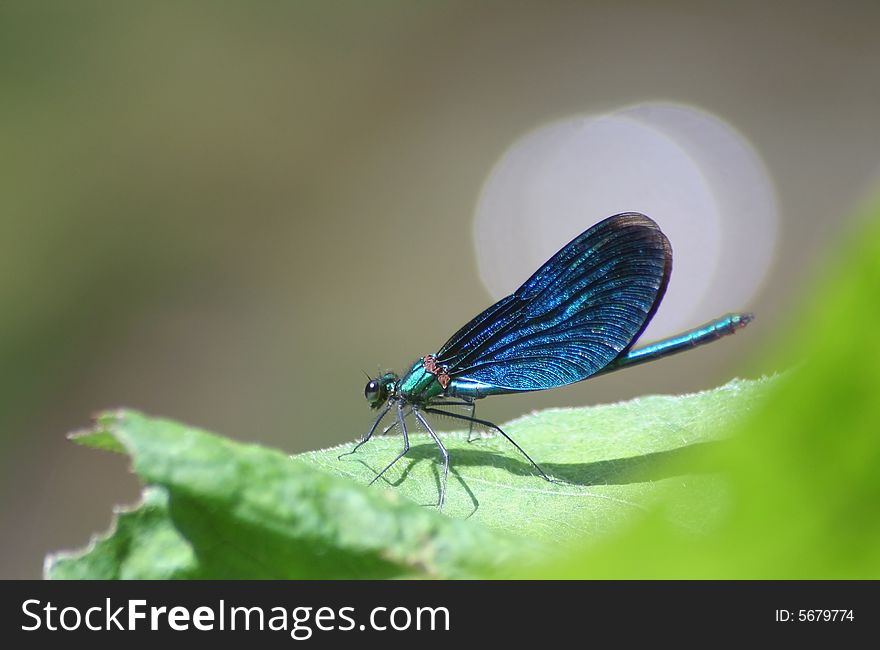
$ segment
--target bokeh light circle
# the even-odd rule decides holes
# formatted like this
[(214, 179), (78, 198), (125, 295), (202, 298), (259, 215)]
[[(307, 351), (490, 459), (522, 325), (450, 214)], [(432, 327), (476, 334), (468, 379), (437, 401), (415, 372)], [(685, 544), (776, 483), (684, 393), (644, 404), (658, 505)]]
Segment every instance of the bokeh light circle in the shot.
[(575, 116), (546, 125), (520, 139), (498, 161), (485, 184), (477, 207), (474, 230), (480, 276), (495, 300), (511, 292), (563, 245), (592, 224), (615, 213), (631, 211), (643, 212), (658, 222), (671, 241), (674, 254), (673, 273), (665, 299), (643, 338), (647, 341), (666, 336), (729, 312), (745, 309), (771, 265), (778, 225), (777, 202), (767, 170), (745, 138), (718, 118), (693, 108), (674, 104), (652, 103), (630, 107), (604, 116)]

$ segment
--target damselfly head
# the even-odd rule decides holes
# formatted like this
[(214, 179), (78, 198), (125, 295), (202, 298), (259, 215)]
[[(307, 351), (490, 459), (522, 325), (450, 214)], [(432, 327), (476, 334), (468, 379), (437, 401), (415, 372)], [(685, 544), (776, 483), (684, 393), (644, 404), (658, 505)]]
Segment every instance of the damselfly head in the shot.
[(389, 396), (394, 393), (396, 385), (399, 380), (398, 376), (394, 373), (388, 372), (381, 376), (370, 379), (365, 388), (365, 396), (371, 408), (377, 409), (386, 402)]

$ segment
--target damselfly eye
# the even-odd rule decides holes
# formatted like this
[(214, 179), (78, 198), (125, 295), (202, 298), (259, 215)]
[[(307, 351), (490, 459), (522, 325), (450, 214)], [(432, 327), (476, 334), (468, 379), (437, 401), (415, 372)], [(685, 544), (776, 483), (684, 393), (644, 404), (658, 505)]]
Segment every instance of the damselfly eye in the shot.
[(371, 406), (377, 406), (384, 398), (383, 392), (385, 392), (379, 382), (375, 380), (371, 380), (367, 384), (364, 391), (366, 399), (370, 402)]

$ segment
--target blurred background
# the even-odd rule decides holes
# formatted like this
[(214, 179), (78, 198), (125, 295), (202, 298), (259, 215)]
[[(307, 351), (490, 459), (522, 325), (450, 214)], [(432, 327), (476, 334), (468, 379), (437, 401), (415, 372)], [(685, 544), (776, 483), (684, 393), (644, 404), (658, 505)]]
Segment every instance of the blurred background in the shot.
[[(536, 269), (530, 256), (518, 253), (520, 221), (499, 221), (491, 175), (527, 134), (573, 116), (597, 116), (656, 102), (692, 107), (739, 135), (754, 164), (729, 195), (751, 194), (742, 179), (755, 177), (765, 226), (736, 244), (753, 272), (729, 304), (724, 299), (730, 268), (700, 291), (721, 296), (722, 311), (751, 310), (760, 316), (743, 334), (697, 352), (546, 393), (485, 400), (479, 414), (500, 422), (533, 409), (619, 400), (646, 393), (700, 391), (739, 375), (761, 373), (761, 349), (800, 292), (806, 291), (827, 246), (847, 224), (841, 220), (877, 185), (880, 156), (879, 4), (873, 2), (304, 2), (4, 2), (0, 8), (0, 479), (1, 578), (39, 577), (45, 552), (81, 545), (109, 525), (112, 505), (136, 501), (139, 486), (121, 458), (75, 447), (63, 434), (86, 425), (97, 410), (124, 405), (293, 453), (354, 440), (370, 423), (361, 370), (399, 369), (437, 348), (461, 325)], [(585, 212), (580, 223), (562, 227), (549, 252), (607, 214)], [(701, 273), (673, 280), (683, 296)], [(697, 310), (686, 311), (675, 325), (698, 325)], [(670, 233), (676, 253), (697, 248)], [(536, 214), (529, 237), (550, 231)], [(525, 259), (492, 277), (490, 266)]]

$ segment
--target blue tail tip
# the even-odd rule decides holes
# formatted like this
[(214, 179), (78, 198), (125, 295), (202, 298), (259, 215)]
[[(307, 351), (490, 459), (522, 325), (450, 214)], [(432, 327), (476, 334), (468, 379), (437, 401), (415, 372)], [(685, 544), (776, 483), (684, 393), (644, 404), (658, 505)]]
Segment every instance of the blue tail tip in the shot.
[(738, 314), (734, 321), (734, 325), (737, 329), (741, 329), (750, 323), (754, 318), (754, 313), (742, 313)]

